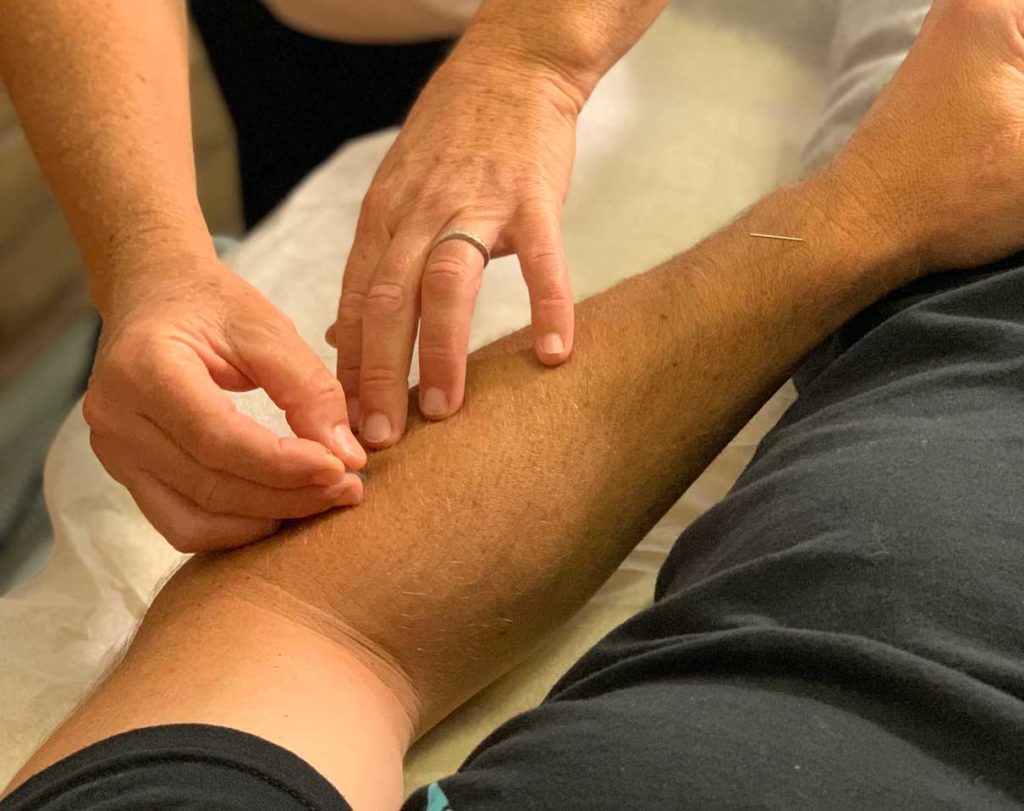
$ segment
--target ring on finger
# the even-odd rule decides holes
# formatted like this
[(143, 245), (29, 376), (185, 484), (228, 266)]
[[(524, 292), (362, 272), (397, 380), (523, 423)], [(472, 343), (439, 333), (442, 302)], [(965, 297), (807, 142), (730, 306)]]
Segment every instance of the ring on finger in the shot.
[(484, 259), (484, 269), (489, 264), (491, 257), (490, 250), (487, 245), (479, 235), (471, 231), (456, 227), (449, 227), (442, 232), (433, 243), (431, 250), (433, 250), (443, 243), (452, 240), (459, 240), (467, 242), (479, 250)]

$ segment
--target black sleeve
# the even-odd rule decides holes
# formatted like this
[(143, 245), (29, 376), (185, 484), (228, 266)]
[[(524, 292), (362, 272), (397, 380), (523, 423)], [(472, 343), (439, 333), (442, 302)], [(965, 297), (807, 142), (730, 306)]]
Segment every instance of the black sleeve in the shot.
[(296, 755), (272, 743), (239, 731), (213, 726), (189, 724), (161, 726), (136, 730), (101, 741), (72, 755), (37, 774), (0, 803), (0, 811), (93, 811), (139, 811), (173, 808), (278, 811), (350, 811), (350, 806), (325, 778)]

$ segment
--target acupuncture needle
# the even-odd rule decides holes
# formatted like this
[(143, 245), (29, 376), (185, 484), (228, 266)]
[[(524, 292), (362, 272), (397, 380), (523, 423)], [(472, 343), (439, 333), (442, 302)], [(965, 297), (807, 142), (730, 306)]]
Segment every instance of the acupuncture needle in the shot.
[(749, 233), (750, 237), (776, 240), (803, 243), (807, 241), (802, 238), (769, 234), (757, 233)]

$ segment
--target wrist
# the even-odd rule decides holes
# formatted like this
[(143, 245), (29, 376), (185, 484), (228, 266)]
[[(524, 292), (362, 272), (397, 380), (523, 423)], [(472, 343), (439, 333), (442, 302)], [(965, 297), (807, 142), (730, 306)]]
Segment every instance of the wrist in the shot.
[(574, 116), (578, 116), (604, 72), (592, 59), (579, 56), (572, 58), (567, 54), (573, 49), (547, 41), (547, 37), (537, 35), (543, 26), (536, 25), (524, 26), (491, 19), (485, 16), (474, 21), (464, 34), (448, 62), (455, 69), (463, 68), (477, 78), (494, 77), (495, 83), (516, 93), (530, 87), (530, 92), (540, 92), (551, 95)]
[(526, 72), (544, 76), (575, 98), (580, 109), (601, 78), (643, 34), (667, 5), (667, 0), (607, 0), (595, 3), (568, 2), (547, 0), (486, 0), (466, 31), (456, 51), (479, 49)]
[(565, 117), (576, 121), (592, 89), (553, 65), (525, 54), (507, 45), (464, 37), (439, 71), (439, 76), (448, 76), (462, 93), (498, 97), (512, 104), (528, 103), (533, 104), (548, 102)]
[(848, 248), (866, 259), (866, 264), (879, 268), (876, 272), (892, 280), (894, 288), (905, 285), (933, 270), (928, 261), (926, 241), (915, 221), (914, 212), (900, 207), (867, 166), (851, 163), (844, 154), (804, 181), (809, 193), (815, 197), (828, 218), (830, 229), (846, 240)]
[(138, 230), (120, 239), (112, 240), (109, 250), (86, 264), (92, 298), (99, 313), (105, 319), (130, 307), (140, 294), (152, 293), (180, 283), (182, 279), (194, 279), (220, 266), (212, 240), (204, 229), (185, 230), (168, 227), (154, 227)]
[[(829, 166), (795, 185), (781, 189), (768, 197), (742, 219), (742, 227), (752, 233), (766, 233), (797, 237), (818, 256), (828, 257), (832, 273), (842, 275), (849, 285), (863, 288), (875, 300), (921, 276), (925, 270), (920, 247), (911, 230), (898, 225), (887, 212), (887, 204), (865, 183)], [(788, 233), (789, 223), (794, 223), (799, 233)]]

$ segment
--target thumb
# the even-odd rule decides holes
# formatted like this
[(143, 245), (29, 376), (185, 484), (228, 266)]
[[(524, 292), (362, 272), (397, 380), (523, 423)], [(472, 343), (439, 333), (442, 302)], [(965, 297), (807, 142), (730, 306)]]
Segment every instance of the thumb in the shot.
[(238, 364), (255, 384), (264, 389), (273, 402), (284, 411), (289, 425), (299, 437), (320, 442), (352, 469), (362, 468), (367, 460), (366, 453), (351, 431), (344, 392), (340, 383), (315, 353), (302, 339), (291, 325), (284, 329), (236, 348), (241, 356)]

